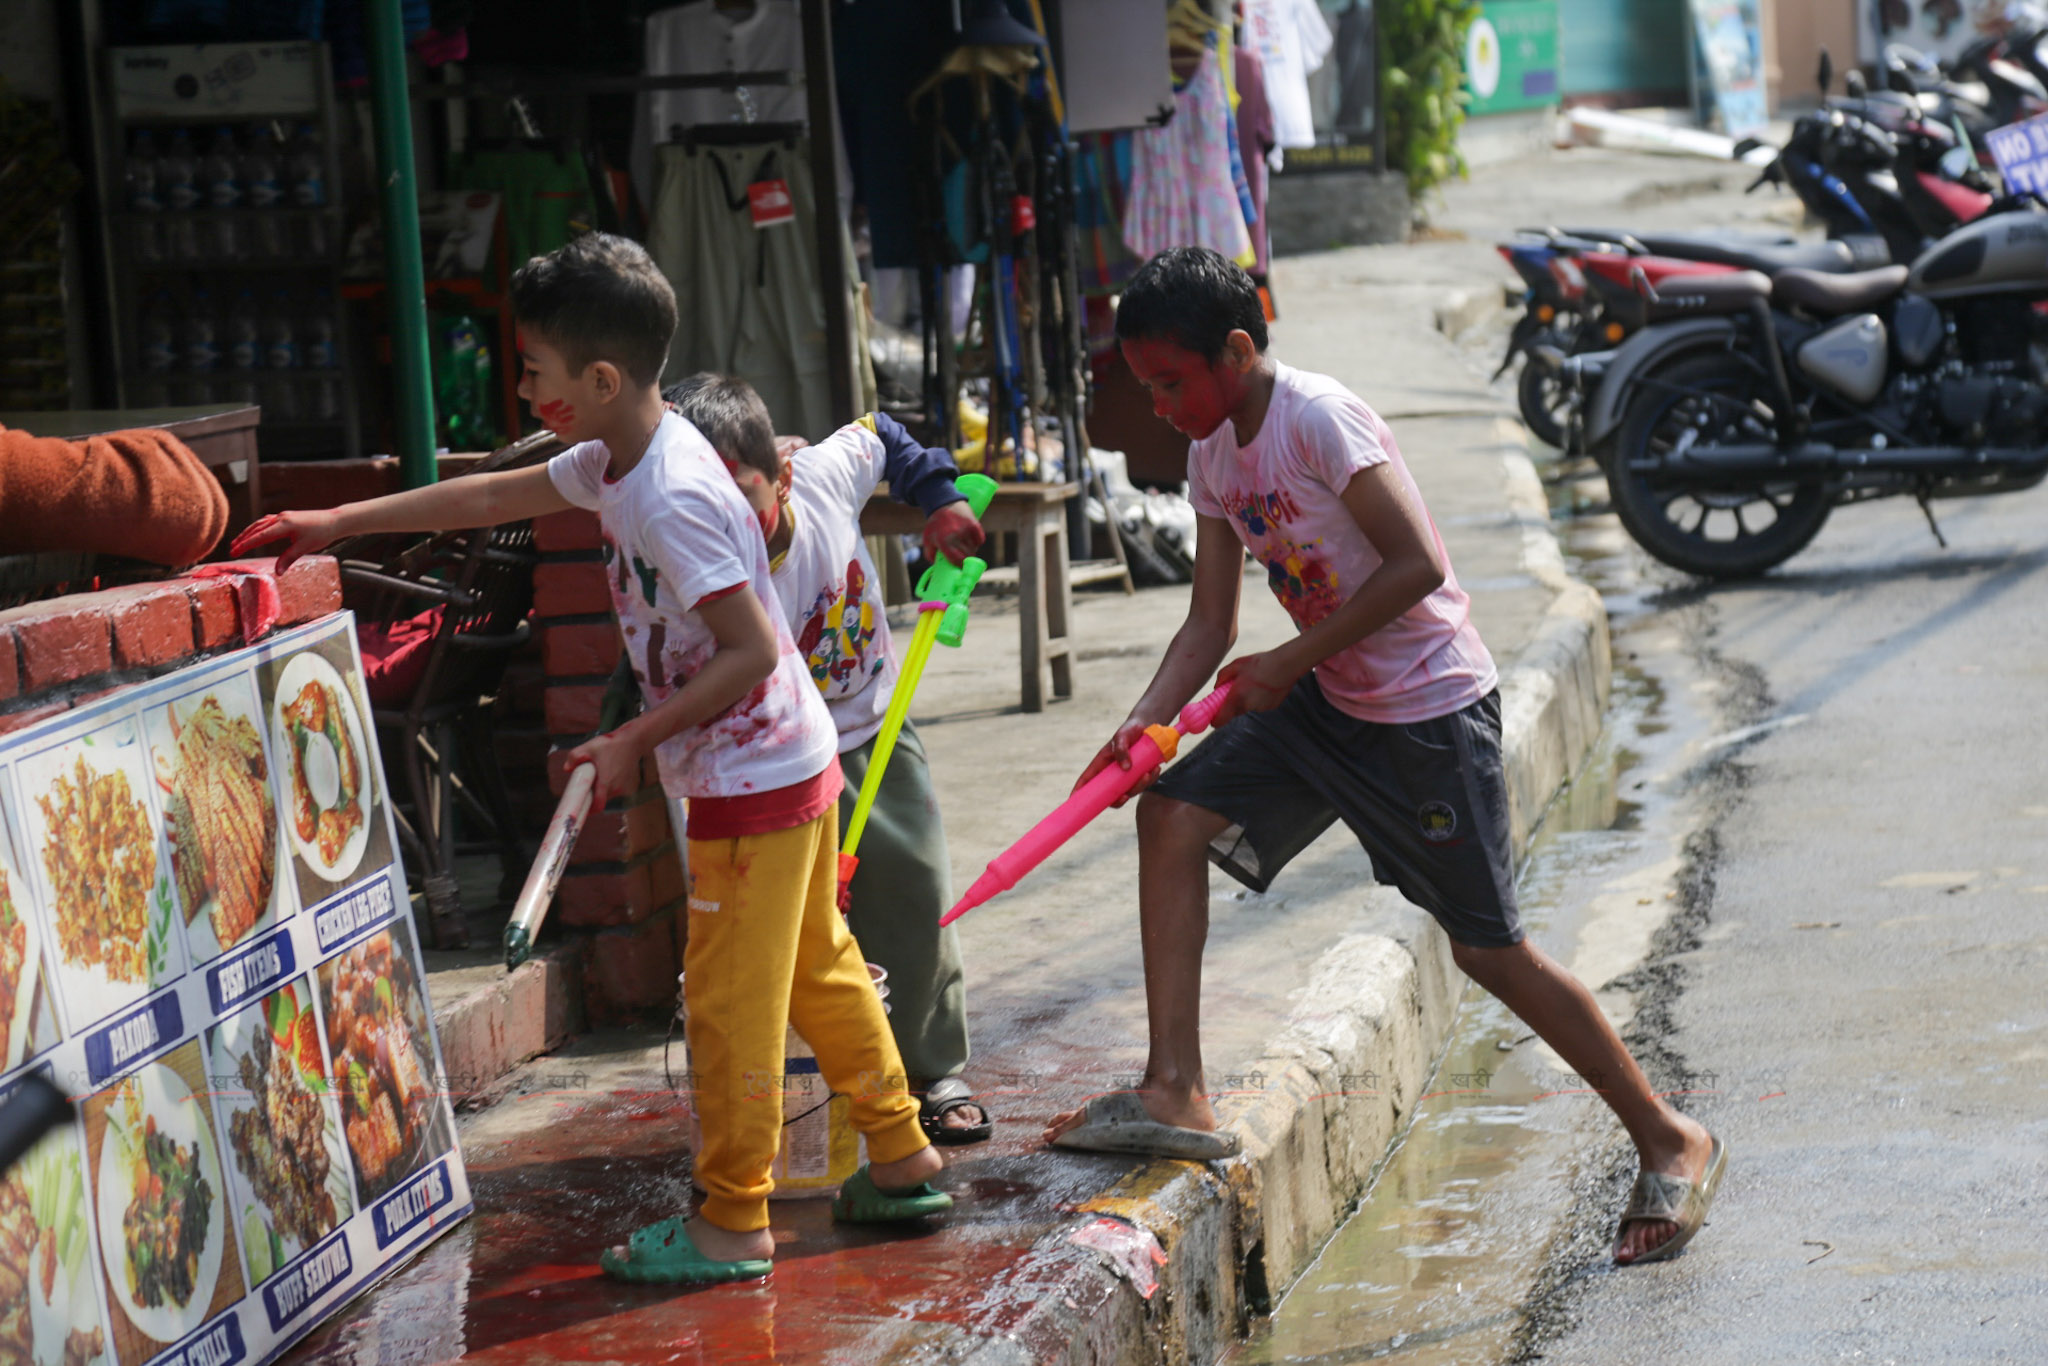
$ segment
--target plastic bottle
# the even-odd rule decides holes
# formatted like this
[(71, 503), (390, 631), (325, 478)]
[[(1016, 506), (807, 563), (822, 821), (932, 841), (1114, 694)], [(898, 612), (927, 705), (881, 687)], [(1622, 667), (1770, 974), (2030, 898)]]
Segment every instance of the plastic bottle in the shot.
[(191, 378), (183, 385), (185, 401), (191, 403), (211, 402), (213, 392), (210, 377), (220, 369), (219, 325), (210, 293), (203, 288), (193, 291), (190, 307), (183, 318), (184, 369)]
[(334, 301), (332, 290), (323, 288), (316, 296), (314, 306), (305, 319), (300, 339), (300, 358), (305, 368), (316, 370), (332, 369), (337, 365), (334, 342), (335, 336)]
[(239, 294), (229, 314), (226, 327), (226, 356), (228, 368), (234, 371), (244, 372), (256, 370), (263, 355), (263, 340), (260, 335), (256, 303), (252, 292), (245, 288)]
[(290, 254), (284, 231), (284, 188), (281, 169), (281, 151), (272, 127), (264, 122), (250, 126), (240, 164), (240, 174), (250, 215), (250, 246), (254, 255), (262, 259), (278, 259)]
[(214, 215), (207, 223), (209, 254), (220, 259), (233, 259), (241, 254), (242, 238), (238, 211), (243, 205), (243, 190), (239, 170), (239, 148), (231, 127), (224, 125), (217, 128), (207, 151), (199, 163), (199, 183), (205, 199), (205, 205)]
[(137, 217), (131, 224), (136, 260), (146, 264), (161, 261), (163, 252), (162, 226), (158, 219), (163, 207), (157, 188), (157, 150), (153, 133), (146, 128), (136, 131), (131, 141), (129, 153), (124, 163), (124, 194), (127, 206)]
[(180, 128), (174, 131), (156, 163), (156, 192), (166, 214), (163, 236), (164, 257), (173, 261), (197, 260), (201, 254), (195, 222), (191, 215), (200, 203), (196, 162), (188, 129)]
[(285, 159), (285, 176), (293, 207), (300, 212), (301, 247), (308, 256), (326, 257), (331, 250), (330, 229), (327, 216), (322, 210), (328, 202), (326, 186), (326, 160), (318, 137), (311, 123), (300, 123)]
[(289, 370), (298, 368), (300, 360), (291, 301), (286, 291), (280, 287), (273, 295), (261, 325), (267, 365), (271, 370)]
[(146, 302), (138, 332), (138, 363), (142, 373), (135, 398), (139, 407), (161, 406), (169, 402), (169, 376), (179, 368), (180, 351), (175, 310), (167, 294), (159, 290)]

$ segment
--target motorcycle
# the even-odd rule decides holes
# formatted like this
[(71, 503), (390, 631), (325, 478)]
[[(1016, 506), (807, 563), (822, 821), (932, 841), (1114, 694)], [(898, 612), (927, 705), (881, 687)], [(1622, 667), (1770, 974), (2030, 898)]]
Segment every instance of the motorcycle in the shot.
[(1627, 398), (1605, 467), (1614, 507), (1630, 534), (1657, 559), (1686, 572), (1720, 578), (1758, 575), (1804, 549), (1838, 505), (1889, 496), (1914, 496), (1940, 540), (1931, 500), (2019, 491), (2048, 478), (2048, 379), (2034, 346), (2036, 304), (2048, 297), (2048, 217), (2031, 204), (2001, 208), (1949, 234), (1911, 262), (1843, 276), (1795, 270), (1674, 281), (1655, 298), (1700, 315), (1642, 331), (1609, 370), (1600, 399), (1620, 381)]

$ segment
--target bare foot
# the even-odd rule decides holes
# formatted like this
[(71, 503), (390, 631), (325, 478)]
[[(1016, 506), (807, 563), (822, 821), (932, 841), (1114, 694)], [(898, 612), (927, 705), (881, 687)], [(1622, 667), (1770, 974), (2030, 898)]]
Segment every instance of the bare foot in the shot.
[(936, 1149), (928, 1145), (906, 1158), (894, 1162), (870, 1164), (870, 1175), (877, 1188), (885, 1193), (910, 1189), (938, 1175), (944, 1169), (944, 1163)]
[[(723, 1229), (698, 1216), (687, 1221), (686, 1228), (692, 1244), (702, 1256), (711, 1261), (727, 1262), (772, 1259), (775, 1245), (772, 1230), (765, 1228), (749, 1232), (735, 1232)], [(626, 1245), (615, 1245), (611, 1250), (620, 1259), (627, 1259), (631, 1253)]]
[[(1212, 1106), (1199, 1086), (1170, 1086), (1147, 1078), (1141, 1081), (1138, 1094), (1148, 1116), (1159, 1123), (1208, 1132), (1216, 1131), (1218, 1125)], [(1085, 1107), (1056, 1115), (1042, 1134), (1043, 1140), (1049, 1144), (1062, 1135), (1080, 1126), (1086, 1119)]]
[[(1698, 1183), (1704, 1178), (1712, 1150), (1712, 1139), (1706, 1129), (1696, 1121), (1680, 1114), (1678, 1124), (1684, 1135), (1683, 1146), (1667, 1152), (1641, 1154), (1642, 1168)], [(1625, 1222), (1611, 1252), (1616, 1265), (1628, 1265), (1662, 1245), (1678, 1232), (1678, 1225), (1668, 1220), (1638, 1220)]]
[(974, 1128), (986, 1122), (986, 1114), (977, 1103), (970, 1102), (956, 1107), (943, 1113), (939, 1121), (940, 1127), (951, 1130), (964, 1130)]

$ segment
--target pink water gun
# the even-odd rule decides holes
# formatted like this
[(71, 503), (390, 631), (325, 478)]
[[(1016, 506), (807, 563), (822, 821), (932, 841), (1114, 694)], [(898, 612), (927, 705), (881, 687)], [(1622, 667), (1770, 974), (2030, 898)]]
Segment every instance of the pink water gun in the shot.
[(1175, 756), (1180, 740), (1208, 729), (1232, 692), (1232, 685), (1224, 685), (1184, 707), (1175, 726), (1151, 725), (1129, 749), (1131, 765), (1127, 770), (1113, 763), (1096, 774), (1001, 855), (990, 862), (962, 899), (940, 918), (940, 927), (947, 926), (970, 910), (1012, 887), (1101, 813), (1134, 791), (1149, 775)]

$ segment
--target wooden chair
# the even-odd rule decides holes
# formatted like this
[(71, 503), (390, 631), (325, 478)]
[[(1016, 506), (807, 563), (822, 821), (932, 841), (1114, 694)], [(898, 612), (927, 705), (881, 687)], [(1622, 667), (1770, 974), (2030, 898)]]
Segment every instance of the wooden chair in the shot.
[[(510, 903), (524, 879), (529, 859), (498, 763), (492, 705), (510, 658), (529, 641), (535, 554), (530, 522), (432, 536), (367, 538), (336, 548), (348, 604), (356, 610), (372, 711), (385, 758), (387, 790), (406, 794), (395, 803), (403, 848), (427, 905), (427, 936), (437, 948), (463, 947), (469, 939), (456, 870), (458, 821), (473, 823), (500, 858), (499, 900)], [(552, 433), (543, 432), (495, 452), (462, 477), (539, 463), (563, 448)]]

